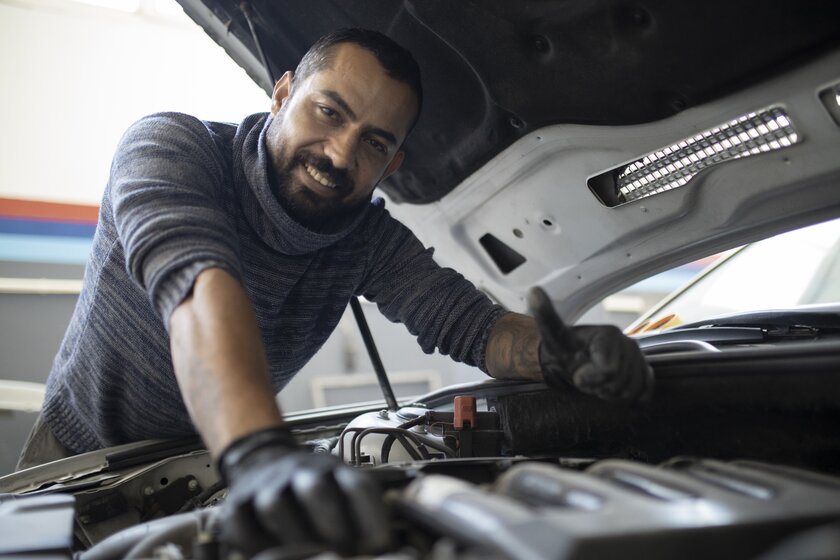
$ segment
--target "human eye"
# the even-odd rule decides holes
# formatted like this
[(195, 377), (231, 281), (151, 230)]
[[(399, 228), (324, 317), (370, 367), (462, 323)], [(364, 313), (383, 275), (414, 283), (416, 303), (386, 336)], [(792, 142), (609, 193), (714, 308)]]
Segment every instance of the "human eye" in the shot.
[(387, 154), (388, 150), (386, 145), (374, 138), (368, 138), (367, 143), (374, 149), (382, 154)]
[(340, 116), (338, 112), (332, 108), (326, 105), (321, 104), (317, 105), (318, 110), (322, 115), (330, 120), (334, 121), (338, 121)]

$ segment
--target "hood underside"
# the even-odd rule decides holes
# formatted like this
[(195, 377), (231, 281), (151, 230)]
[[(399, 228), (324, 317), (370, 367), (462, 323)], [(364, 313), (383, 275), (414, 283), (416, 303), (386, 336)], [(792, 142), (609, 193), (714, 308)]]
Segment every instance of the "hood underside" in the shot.
[[(308, 47), (326, 32), (343, 27), (366, 27), (386, 33), (413, 52), (422, 69), (425, 93), (424, 112), (405, 146), (408, 158), (400, 171), (381, 186), (393, 201), (421, 204), (439, 200), (503, 149), (529, 133), (551, 124), (630, 125), (659, 120), (764, 80), (823, 52), (840, 41), (840, 3), (819, 0), (674, 2), (666, 0), (631, 2), (621, 0), (512, 2), (505, 0), (460, 1), (310, 0), (303, 2), (276, 2), (269, 0), (179, 0), (186, 10), (268, 92), (285, 70), (293, 70)], [(261, 46), (267, 68), (263, 66), (257, 43)]]
[(186, 12), (269, 92), (273, 78), (294, 67), (315, 39), (335, 28), (357, 26), (381, 30), (411, 50), (423, 69), (424, 112), (404, 147), (408, 155), (400, 171), (381, 185), (393, 214), (411, 228), (425, 245), (435, 247), (438, 263), (453, 267), (510, 310), (525, 311), (524, 294), (531, 285), (543, 285), (566, 320), (573, 321), (599, 299), (659, 271), (780, 232), (840, 216), (840, 30), (840, 3), (815, 0), (762, 2), (756, 0), (689, 2), (564, 1), (516, 2), (373, 1), (237, 2), (230, 0), (179, 0)]

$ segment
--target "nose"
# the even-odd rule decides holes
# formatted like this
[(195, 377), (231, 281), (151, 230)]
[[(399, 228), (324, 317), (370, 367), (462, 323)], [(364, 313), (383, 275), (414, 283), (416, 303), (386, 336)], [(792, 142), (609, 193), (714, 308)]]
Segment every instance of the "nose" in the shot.
[(342, 131), (338, 131), (327, 139), (325, 146), (325, 155), (330, 158), (334, 167), (349, 170), (355, 168), (356, 158), (356, 153), (358, 142), (356, 135), (351, 131), (346, 130)]

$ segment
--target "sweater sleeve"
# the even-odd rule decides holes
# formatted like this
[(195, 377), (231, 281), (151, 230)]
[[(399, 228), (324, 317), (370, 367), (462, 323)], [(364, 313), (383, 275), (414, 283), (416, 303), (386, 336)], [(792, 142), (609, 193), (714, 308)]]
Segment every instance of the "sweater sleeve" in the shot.
[(501, 306), (494, 304), (468, 280), (452, 269), (440, 267), (433, 259), (433, 249), (425, 249), (411, 231), (383, 210), (383, 219), (376, 236), (378, 241), (372, 245), (371, 260), (367, 276), (360, 291), (368, 299), (375, 302), (382, 313), (391, 321), (405, 324), (408, 330), (417, 337), (419, 344), (425, 353), (432, 353), (435, 348), (454, 359), (481, 368), (486, 374), (485, 353), (489, 333), (496, 320), (506, 312)]
[(199, 119), (176, 113), (160, 113), (142, 119), (130, 127), (120, 141), (112, 164), (108, 189), (117, 234), (124, 250), (126, 267), (130, 276), (146, 293), (168, 330), (170, 315), (191, 291), (195, 279), (202, 270), (215, 267), (224, 269), (239, 279), (241, 275), (234, 226), (221, 196), (225, 174), (224, 160), (206, 126)]

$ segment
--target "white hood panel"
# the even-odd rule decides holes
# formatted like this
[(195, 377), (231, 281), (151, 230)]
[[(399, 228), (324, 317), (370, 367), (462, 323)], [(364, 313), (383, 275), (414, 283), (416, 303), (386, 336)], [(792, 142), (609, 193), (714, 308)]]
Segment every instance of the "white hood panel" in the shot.
[[(510, 310), (524, 311), (524, 294), (532, 285), (541, 285), (550, 293), (562, 315), (571, 322), (605, 296), (653, 274), (730, 247), (840, 215), (840, 130), (817, 97), (818, 91), (840, 80), (840, 49), (803, 68), (716, 102), (690, 109), (668, 119), (644, 125), (617, 127), (562, 125), (548, 127), (525, 136), (480, 169), (437, 203), (420, 206), (389, 204), (392, 213), (412, 228), (426, 245), (435, 246), (437, 261), (460, 271)], [(703, 171), (684, 187), (612, 208), (603, 205), (588, 188), (587, 179), (636, 160), (646, 154), (743, 115), (774, 105), (782, 105), (802, 138), (798, 144), (776, 151), (727, 162)], [(488, 232), (528, 259), (508, 274), (503, 274), (478, 241)], [(618, 83), (615, 94), (622, 95)]]

